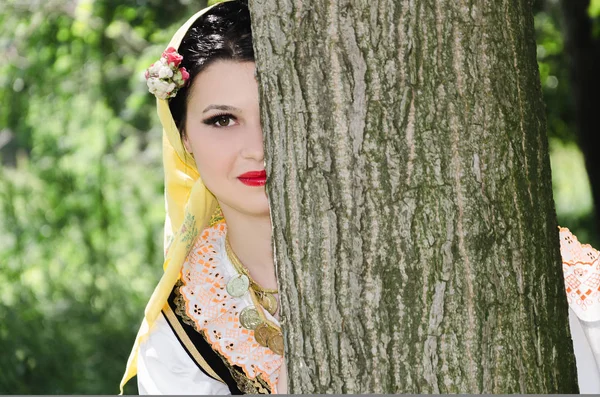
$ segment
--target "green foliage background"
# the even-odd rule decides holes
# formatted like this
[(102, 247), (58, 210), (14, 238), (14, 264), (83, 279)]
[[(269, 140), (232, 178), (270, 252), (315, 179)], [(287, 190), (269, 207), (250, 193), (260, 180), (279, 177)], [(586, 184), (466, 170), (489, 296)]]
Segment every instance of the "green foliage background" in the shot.
[[(162, 270), (162, 224), (164, 220), (160, 130), (152, 96), (148, 94), (142, 71), (157, 59), (177, 27), (188, 17), (206, 4), (198, 1), (124, 0), (36, 1), (0, 0), (0, 52), (4, 54), (0, 69), (0, 153), (3, 165), (0, 171), (0, 363), (0, 394), (115, 394), (146, 301)], [(134, 382), (127, 392), (136, 392)]]
[[(160, 130), (152, 96), (147, 93), (142, 71), (158, 57), (178, 26), (206, 2), (190, 0), (48, 0), (44, 1), (0, 0), (0, 52), (4, 55), (0, 70), (0, 277), (0, 394), (115, 394), (145, 303), (162, 271), (162, 225), (164, 213)], [(592, 202), (582, 157), (575, 140), (563, 42), (559, 27), (557, 5), (551, 1), (537, 9), (536, 23), (541, 81), (547, 101), (556, 202), (560, 223), (572, 227), (582, 240), (597, 243), (591, 215)], [(600, 2), (594, 0), (590, 11), (600, 15)], [(125, 393), (137, 391), (133, 381)]]

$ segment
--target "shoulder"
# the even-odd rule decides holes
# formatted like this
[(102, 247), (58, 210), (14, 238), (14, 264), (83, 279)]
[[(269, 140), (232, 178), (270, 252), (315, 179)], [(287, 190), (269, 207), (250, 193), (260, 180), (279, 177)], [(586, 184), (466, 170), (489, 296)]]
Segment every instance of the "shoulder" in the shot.
[(209, 377), (200, 370), (186, 352), (162, 315), (159, 315), (147, 339), (141, 343), (138, 355), (138, 388), (140, 394), (149, 394), (153, 395), (170, 394), (230, 394), (227, 385)]

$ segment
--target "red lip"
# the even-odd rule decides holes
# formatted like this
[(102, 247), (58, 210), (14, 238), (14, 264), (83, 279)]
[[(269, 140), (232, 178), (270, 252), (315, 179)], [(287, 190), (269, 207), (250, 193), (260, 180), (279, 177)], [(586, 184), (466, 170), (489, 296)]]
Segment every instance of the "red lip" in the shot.
[(265, 169), (260, 171), (250, 171), (240, 175), (238, 178), (243, 184), (250, 186), (265, 186), (267, 177)]

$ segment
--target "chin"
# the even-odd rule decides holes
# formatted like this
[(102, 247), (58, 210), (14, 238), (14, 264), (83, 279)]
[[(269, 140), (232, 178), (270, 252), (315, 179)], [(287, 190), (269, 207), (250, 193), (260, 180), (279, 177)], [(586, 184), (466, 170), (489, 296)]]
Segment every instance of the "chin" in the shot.
[(256, 216), (260, 217), (265, 216), (270, 216), (270, 209), (268, 200), (266, 195), (264, 191), (261, 194), (254, 197), (249, 197), (249, 200), (245, 203), (244, 207), (245, 207), (247, 213)]

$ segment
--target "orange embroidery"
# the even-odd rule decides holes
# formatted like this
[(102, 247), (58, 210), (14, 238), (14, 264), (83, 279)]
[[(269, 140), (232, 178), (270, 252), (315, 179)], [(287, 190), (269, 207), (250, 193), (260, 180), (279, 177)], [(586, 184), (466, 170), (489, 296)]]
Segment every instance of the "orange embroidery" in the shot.
[(581, 244), (575, 236), (566, 228), (559, 228), (560, 232), (560, 242), (565, 288), (569, 305), (577, 315), (581, 319), (585, 321), (596, 321), (600, 320), (600, 252), (596, 250), (588, 244)]
[(186, 315), (194, 322), (196, 329), (202, 332), (213, 348), (228, 360), (233, 365), (240, 366), (249, 379), (254, 379), (259, 375), (269, 386), (271, 390), (275, 390), (283, 358), (257, 343), (253, 336), (253, 331), (243, 328), (239, 322), (239, 312), (247, 306), (244, 300), (232, 297), (224, 290), (230, 278), (227, 270), (230, 265), (224, 258), (224, 245), (226, 226), (223, 221), (204, 230), (201, 238), (196, 240), (182, 268), (182, 284), (180, 292), (185, 302)]

